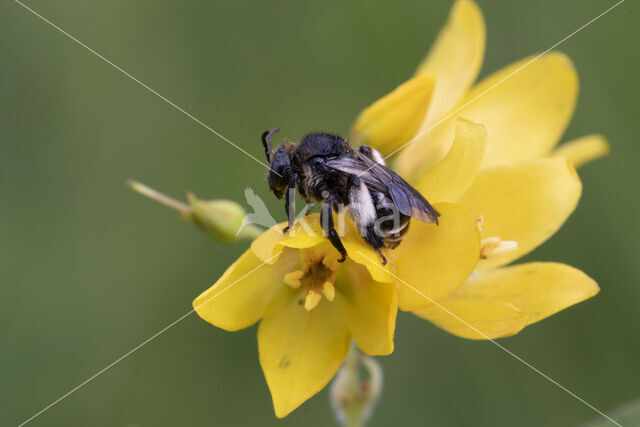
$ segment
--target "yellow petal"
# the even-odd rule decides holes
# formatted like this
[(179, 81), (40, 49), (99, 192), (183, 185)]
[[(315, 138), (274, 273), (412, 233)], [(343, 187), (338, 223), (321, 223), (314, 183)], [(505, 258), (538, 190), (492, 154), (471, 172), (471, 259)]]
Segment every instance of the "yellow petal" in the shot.
[(345, 315), (352, 337), (360, 349), (369, 356), (390, 354), (394, 347), (393, 341), (398, 304), (397, 303), (396, 284), (375, 282), (364, 267), (355, 263), (349, 263), (346, 267), (344, 274), (338, 278), (337, 284), (341, 298)]
[[(357, 232), (353, 231), (350, 238), (343, 238), (342, 241), (350, 259), (360, 264), (365, 266), (375, 281), (389, 283), (395, 282), (395, 279), (389, 271), (390, 263), (383, 265), (381, 260), (377, 253), (368, 246)], [(389, 257), (393, 255), (388, 255)]]
[(526, 316), (516, 307), (508, 303), (497, 301), (465, 301), (451, 300), (446, 299), (413, 312), (418, 316), (429, 321), (447, 332), (460, 337), (470, 339), (493, 339), (512, 335), (523, 329), (526, 325)]
[(323, 243), (327, 240), (323, 234), (319, 219), (319, 214), (312, 214), (301, 219), (295, 222), (294, 226), (286, 235), (281, 232), (288, 224), (282, 223), (275, 226), (266, 231), (252, 242), (251, 249), (261, 260), (273, 263), (284, 247), (299, 248), (307, 248), (319, 245)]
[(508, 66), (484, 79), (466, 95), (450, 118), (438, 124), (399, 153), (396, 165), (405, 176), (414, 177), (427, 163), (436, 161), (446, 153), (452, 143), (456, 116), (485, 124), (488, 134), (483, 167), (520, 161), (532, 160), (547, 156), (560, 139), (573, 113), (578, 90), (577, 74), (569, 58), (559, 52), (551, 52), (535, 60), (529, 57)]
[(552, 315), (568, 307), (590, 298), (599, 292), (599, 288), (596, 282), (580, 270), (564, 264), (549, 262), (533, 262), (514, 266), (497, 269), (474, 277), (454, 292), (453, 297), (468, 300), (472, 299), (501, 300), (511, 303), (527, 314), (527, 324), (532, 324)]
[(419, 66), (417, 71), (418, 75), (427, 73), (435, 76), (436, 80), (434, 92), (427, 116), (427, 126), (447, 113), (452, 109), (475, 80), (482, 64), (485, 46), (485, 25), (481, 10), (472, 0), (458, 0), (453, 6), (446, 24), (438, 36), (427, 57)]
[(471, 184), (479, 169), (483, 158), (487, 134), (484, 125), (458, 118), (454, 142), (449, 152), (443, 160), (418, 181), (415, 187), (429, 200), (440, 202), (454, 202), (460, 198)]
[(367, 108), (360, 114), (355, 123), (351, 132), (351, 138), (356, 144), (360, 142), (376, 148), (383, 154), (389, 154), (396, 148), (410, 140), (416, 132), (424, 119), (430, 101), (434, 83), (433, 77), (429, 75), (419, 75), (402, 84)]
[(581, 182), (573, 167), (563, 157), (556, 158), (499, 166), (483, 170), (477, 175), (476, 179), (458, 203), (471, 207), (482, 215), (482, 238), (497, 237), (503, 241), (514, 241), (518, 244), (516, 249), (479, 261), (478, 269), (485, 270), (506, 264), (526, 254), (545, 241), (556, 232), (574, 210), (581, 194)]
[(400, 281), (398, 289), (399, 306), (403, 310), (413, 310), (428, 305), (431, 301), (443, 298), (465, 281), (477, 265), (480, 250), (479, 235), (477, 224), (478, 215), (466, 207), (446, 203), (434, 205), (440, 214), (440, 225), (426, 224), (412, 219), (409, 231), (398, 248), (394, 250), (396, 273)]
[(454, 123), (459, 117), (453, 117), (452, 115), (450, 119), (443, 119), (419, 131), (413, 139), (399, 150), (393, 161), (393, 169), (411, 183), (415, 183), (430, 170), (438, 164), (446, 155), (450, 149), (455, 135)]
[(560, 156), (564, 157), (572, 163), (577, 168), (585, 164), (604, 156), (608, 155), (610, 151), (609, 145), (605, 137), (601, 135), (589, 135), (564, 143), (555, 150), (550, 156)]
[(488, 77), (481, 82), (469, 93), (464, 102), (477, 98), (459, 113), (465, 117), (482, 122), (486, 125), (489, 134), (484, 162), (484, 166), (539, 158), (548, 154), (557, 143), (564, 132), (574, 112), (578, 89), (578, 76), (570, 59), (564, 54), (557, 52), (551, 52), (537, 59), (530, 57), (517, 62)]
[[(466, 338), (481, 339), (501, 337), (515, 334), (523, 327), (541, 320), (597, 294), (599, 289), (596, 283), (581, 271), (567, 265), (556, 263), (541, 263), (537, 262), (497, 269), (469, 280), (440, 303), (457, 315), (459, 320), (450, 315), (448, 320), (442, 317), (442, 310), (437, 307), (430, 307), (416, 312), (419, 316), (432, 321), (449, 332)], [(506, 306), (510, 306), (517, 311), (510, 312)]]
[(286, 272), (294, 269), (300, 259), (294, 253), (289, 256), (283, 256), (275, 265), (265, 264), (248, 249), (237, 261), (233, 263), (216, 283), (193, 301), (193, 306), (198, 315), (208, 322), (222, 329), (233, 331), (248, 327), (260, 319), (278, 291), (284, 286), (283, 277)]
[(289, 288), (281, 295), (260, 324), (258, 332), (258, 341), (260, 361), (272, 397), (276, 415), (281, 418), (285, 416), (323, 388), (336, 373), (347, 353), (350, 341), (350, 337), (340, 304), (323, 300), (312, 311), (306, 311), (299, 301), (300, 292)]

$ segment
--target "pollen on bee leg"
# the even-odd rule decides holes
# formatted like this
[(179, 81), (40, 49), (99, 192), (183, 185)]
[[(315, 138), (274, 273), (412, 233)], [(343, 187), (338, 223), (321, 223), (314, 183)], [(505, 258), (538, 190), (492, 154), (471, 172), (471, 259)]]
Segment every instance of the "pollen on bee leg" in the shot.
[(501, 255), (516, 250), (518, 247), (518, 243), (515, 241), (509, 241), (503, 240), (496, 236), (492, 236), (481, 240), (480, 259), (487, 259), (491, 257)]

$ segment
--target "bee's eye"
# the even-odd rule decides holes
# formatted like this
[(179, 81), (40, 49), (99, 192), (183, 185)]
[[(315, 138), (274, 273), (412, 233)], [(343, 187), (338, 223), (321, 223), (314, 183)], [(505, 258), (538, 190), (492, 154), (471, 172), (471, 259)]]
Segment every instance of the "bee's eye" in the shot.
[(284, 180), (284, 171), (285, 173), (284, 167), (280, 166), (272, 165), (270, 172), (269, 170), (268, 181), (270, 186), (274, 189), (278, 189), (281, 187), (288, 185), (288, 180)]
[(291, 173), (291, 168), (289, 159), (283, 148), (284, 147), (279, 147), (277, 151), (275, 152), (270, 166), (270, 170), (268, 176), (268, 182), (271, 189), (278, 198), (282, 198), (288, 186)]

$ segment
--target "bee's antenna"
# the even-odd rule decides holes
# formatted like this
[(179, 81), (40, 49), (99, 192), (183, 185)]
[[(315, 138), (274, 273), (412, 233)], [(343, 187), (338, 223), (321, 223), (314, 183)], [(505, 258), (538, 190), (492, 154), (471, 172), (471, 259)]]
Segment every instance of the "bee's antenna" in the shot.
[(272, 144), (271, 139), (273, 135), (279, 131), (279, 128), (274, 128), (270, 130), (263, 132), (261, 139), (264, 147), (265, 149), (265, 154), (268, 162), (270, 159), (270, 155), (272, 148)]

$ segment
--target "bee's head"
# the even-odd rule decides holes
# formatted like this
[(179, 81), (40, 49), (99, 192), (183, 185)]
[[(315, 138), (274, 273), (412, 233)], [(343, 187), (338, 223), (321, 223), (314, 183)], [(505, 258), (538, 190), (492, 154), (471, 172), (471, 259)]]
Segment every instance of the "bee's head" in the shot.
[(265, 131), (262, 136), (262, 141), (265, 149), (265, 153), (269, 168), (267, 179), (270, 188), (278, 198), (282, 198), (287, 190), (291, 174), (291, 166), (288, 147), (286, 143), (281, 144), (275, 151), (272, 151), (271, 136), (280, 129), (276, 128), (269, 131)]

